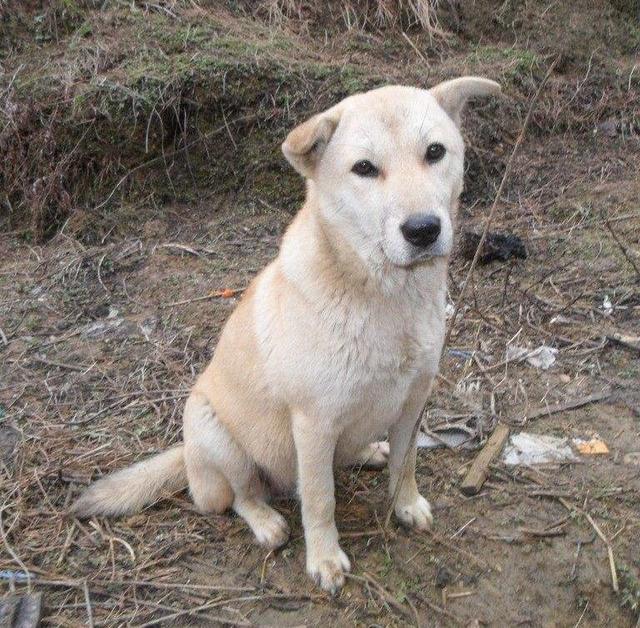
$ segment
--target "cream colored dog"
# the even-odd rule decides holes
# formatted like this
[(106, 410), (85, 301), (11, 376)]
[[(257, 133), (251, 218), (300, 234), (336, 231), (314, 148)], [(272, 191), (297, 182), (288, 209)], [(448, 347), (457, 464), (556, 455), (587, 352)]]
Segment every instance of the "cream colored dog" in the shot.
[[(299, 490), (309, 573), (324, 589), (334, 592), (342, 586), (351, 563), (341, 548), (334, 518), (334, 467), (370, 462), (382, 466), (388, 457), (391, 495), (396, 487), (410, 441), (412, 429), (437, 372), (444, 336), (447, 265), (452, 246), (455, 214), (463, 183), (463, 142), (459, 129), (461, 111), (469, 97), (496, 94), (500, 88), (495, 82), (479, 77), (462, 77), (427, 90), (393, 85), (350, 97), (292, 130), (281, 148), (289, 161), (308, 181), (305, 205), (287, 230), (278, 257), (255, 278), (225, 326), (211, 363), (197, 381), (184, 410), (184, 444), (93, 483), (72, 507), (79, 516), (130, 514), (157, 499), (162, 492), (188, 488), (197, 507), (204, 513), (220, 513), (231, 507), (249, 524), (259, 542), (272, 549), (286, 543), (290, 531), (283, 517), (266, 503), (271, 494)], [(402, 523), (424, 530), (433, 522), (430, 507), (415, 485), (415, 445), (408, 458), (410, 468), (398, 492), (395, 513)], [(388, 434), (389, 444), (374, 442)]]

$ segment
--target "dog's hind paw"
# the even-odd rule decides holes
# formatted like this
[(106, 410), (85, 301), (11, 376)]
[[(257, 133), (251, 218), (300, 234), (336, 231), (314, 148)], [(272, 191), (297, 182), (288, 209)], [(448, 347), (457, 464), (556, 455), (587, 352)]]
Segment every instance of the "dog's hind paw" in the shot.
[(345, 573), (349, 572), (351, 568), (350, 562), (347, 556), (341, 548), (336, 545), (335, 551), (331, 554), (320, 555), (315, 557), (308, 555), (307, 560), (307, 571), (311, 578), (323, 589), (334, 595), (341, 589), (345, 582)]
[(416, 528), (422, 530), (428, 529), (432, 525), (433, 521), (430, 504), (425, 498), (418, 494), (413, 502), (408, 503), (396, 504), (395, 513), (400, 522), (407, 526)]
[(379, 441), (370, 444), (359, 453), (356, 463), (363, 466), (364, 468), (379, 469), (383, 468), (387, 465), (389, 454), (389, 443), (385, 441)]

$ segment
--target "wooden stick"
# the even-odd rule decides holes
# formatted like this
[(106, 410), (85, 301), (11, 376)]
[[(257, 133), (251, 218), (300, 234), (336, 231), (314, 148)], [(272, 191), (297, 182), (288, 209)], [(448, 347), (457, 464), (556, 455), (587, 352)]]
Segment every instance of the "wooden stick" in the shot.
[(499, 424), (483, 448), (475, 458), (470, 468), (461, 485), (461, 491), (466, 495), (474, 495), (479, 492), (488, 475), (490, 465), (501, 451), (509, 435), (509, 427), (505, 425)]
[(631, 336), (622, 334), (618, 332), (613, 332), (607, 335), (608, 340), (625, 348), (629, 349), (633, 351), (640, 352), (640, 337), (636, 336)]

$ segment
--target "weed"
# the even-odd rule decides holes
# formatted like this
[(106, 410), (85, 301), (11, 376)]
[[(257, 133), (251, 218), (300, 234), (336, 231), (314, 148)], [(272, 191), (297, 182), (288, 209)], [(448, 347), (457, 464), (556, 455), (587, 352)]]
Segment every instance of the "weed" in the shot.
[(627, 566), (621, 565), (619, 568), (620, 592), (620, 605), (625, 608), (629, 609), (640, 618), (640, 580)]

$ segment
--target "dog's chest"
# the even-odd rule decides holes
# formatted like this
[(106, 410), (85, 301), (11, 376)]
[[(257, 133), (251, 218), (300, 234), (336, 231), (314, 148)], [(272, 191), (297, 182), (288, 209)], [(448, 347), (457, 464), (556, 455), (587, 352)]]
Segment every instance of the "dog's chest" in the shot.
[(423, 373), (436, 374), (444, 331), (444, 285), (428, 292), (399, 293), (393, 298), (384, 299), (376, 295), (369, 299), (358, 298), (345, 291), (319, 299), (310, 307), (311, 300), (296, 300), (292, 297), (276, 300), (269, 297), (269, 282), (265, 281), (259, 287), (256, 305), (256, 330), (265, 364), (265, 369), (275, 396), (280, 397), (287, 405), (297, 407), (310, 414), (339, 422), (345, 425), (366, 420), (377, 422), (377, 417), (384, 417), (384, 421), (396, 418), (406, 399), (412, 383)]
[(356, 314), (345, 318), (343, 341), (334, 354), (334, 368), (343, 375), (342, 384), (336, 389), (337, 395), (348, 410), (348, 415), (360, 414), (372, 417), (380, 414), (386, 416), (397, 414), (405, 401), (410, 387), (417, 377), (424, 373), (435, 374), (439, 360), (444, 328), (443, 317), (436, 304), (422, 301), (410, 307), (405, 303), (374, 309), (361, 319)]

